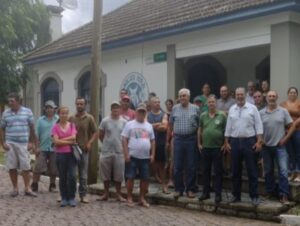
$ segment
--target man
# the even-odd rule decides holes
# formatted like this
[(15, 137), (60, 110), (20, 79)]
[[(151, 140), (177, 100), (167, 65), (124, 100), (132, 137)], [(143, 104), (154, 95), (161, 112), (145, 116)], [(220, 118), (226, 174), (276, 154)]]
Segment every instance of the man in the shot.
[[(124, 96), (129, 96), (129, 95), (127, 90), (123, 88), (123, 89), (120, 90), (119, 96), (120, 102), (121, 102)], [(129, 104), (130, 109), (135, 110), (135, 108), (134, 104), (130, 101), (130, 106)]]
[(235, 100), (230, 96), (230, 93), (228, 88), (225, 84), (224, 86), (221, 86), (220, 91), (220, 99), (217, 100), (217, 109), (223, 111), (227, 114), (231, 106), (235, 104)]
[(0, 143), (3, 148), (6, 152), (6, 166), (9, 171), (9, 175), (13, 186), (13, 190), (10, 197), (15, 197), (19, 195), (18, 182), (18, 170), (22, 171), (23, 180), (24, 178), (25, 192), (25, 196), (37, 197), (36, 193), (32, 192), (30, 185), (30, 153), (28, 152), (32, 147), (33, 143), (37, 148), (37, 141), (35, 133), (34, 124), (34, 120), (33, 115), (31, 110), (25, 107), (21, 106), (21, 101), (20, 96), (16, 93), (12, 93), (8, 95), (8, 102), (9, 108), (3, 113), (1, 122), (0, 123), (1, 130), (0, 131)]
[(254, 100), (253, 96), (255, 91), (255, 85), (253, 81), (249, 81), (247, 84), (247, 90), (246, 101), (249, 103), (254, 104)]
[(224, 135), (226, 123), (226, 117), (224, 112), (217, 110), (216, 105), (216, 98), (214, 95), (210, 95), (207, 100), (208, 102), (208, 112), (204, 112), (200, 117), (197, 137), (198, 143), (198, 148), (202, 155), (203, 171), (203, 192), (199, 199), (201, 201), (205, 200), (210, 198), (210, 193), (211, 171), (212, 165), (214, 166), (215, 180), (214, 186), (215, 194), (215, 202), (220, 203), (222, 199), (221, 193), (222, 191), (222, 158), (224, 146)]
[(96, 126), (95, 121), (92, 115), (88, 114), (86, 111), (86, 107), (87, 101), (82, 97), (77, 97), (75, 102), (76, 108), (76, 114), (70, 120), (75, 123), (77, 131), (76, 140), (79, 146), (83, 151), (82, 155), (82, 159), (78, 166), (79, 175), (79, 191), (80, 201), (83, 203), (89, 203), (89, 201), (86, 197), (87, 189), (87, 175), (88, 171), (89, 153), (91, 151), (93, 142), (97, 139), (98, 135)]
[(265, 103), (266, 101), (266, 97), (269, 90), (269, 82), (267, 80), (263, 80), (261, 83), (261, 89), (264, 101)]
[[(185, 190), (187, 197), (192, 198), (196, 197), (194, 193), (196, 185), (196, 167), (197, 153), (196, 149), (197, 143), (197, 136), (196, 136), (198, 125), (199, 111), (198, 107), (190, 103), (190, 90), (184, 88), (179, 91), (179, 99), (180, 103), (174, 106), (169, 120), (171, 130), (174, 134), (174, 175), (175, 189), (174, 198), (179, 198), (177, 197), (182, 196)], [(185, 184), (183, 181), (183, 175), (184, 167), (186, 167), (185, 174)]]
[(231, 149), (232, 165), (232, 173), (233, 189), (232, 194), (233, 196), (230, 202), (237, 202), (241, 201), (241, 187), (242, 165), (242, 161), (245, 160), (249, 183), (249, 194), (253, 205), (258, 205), (259, 203), (257, 188), (258, 184), (257, 159), (257, 153), (261, 150), (263, 142), (262, 138), (263, 128), (259, 113), (256, 107), (246, 101), (246, 96), (245, 89), (240, 87), (236, 89), (236, 104), (232, 106), (229, 110), (225, 133), (225, 150), (230, 151)]
[(38, 184), (41, 174), (48, 171), (50, 179), (49, 192), (56, 191), (56, 186), (55, 182), (57, 173), (56, 164), (56, 156), (52, 146), (51, 130), (53, 126), (57, 121), (59, 117), (54, 113), (57, 107), (51, 99), (45, 102), (44, 112), (45, 110), (45, 115), (41, 116), (38, 120), (36, 124), (36, 133), (38, 141), (37, 153), (38, 153), (33, 172), (33, 181), (31, 185), (32, 191), (37, 192), (38, 190)]
[(121, 115), (125, 120), (130, 121), (135, 119), (135, 111), (131, 109), (130, 108), (130, 97), (126, 95), (124, 95), (121, 100)]
[(111, 105), (111, 115), (103, 119), (99, 127), (99, 138), (103, 144), (100, 157), (100, 173), (102, 180), (104, 184), (104, 194), (100, 198), (101, 201), (108, 200), (109, 194), (109, 188), (110, 182), (113, 178), (115, 184), (117, 195), (117, 199), (121, 202), (127, 201), (121, 196), (121, 184), (123, 180), (125, 167), (125, 163), (123, 151), (122, 146), (121, 133), (127, 121), (120, 116), (120, 102), (113, 102)]
[(145, 207), (149, 207), (149, 205), (145, 199), (145, 195), (148, 190), (149, 181), (150, 173), (150, 162), (153, 163), (155, 156), (155, 141), (154, 132), (151, 124), (145, 121), (147, 112), (145, 104), (139, 104), (136, 110), (136, 119), (127, 123), (122, 133), (122, 139), (124, 155), (126, 163), (125, 170), (125, 175), (127, 179), (127, 204), (130, 208), (134, 205), (132, 195), (133, 188), (134, 184), (134, 180), (138, 171), (140, 178), (140, 194), (139, 201), (140, 205)]
[(201, 113), (204, 106), (205, 101), (206, 103), (206, 99), (205, 97), (201, 95), (202, 96), (196, 96), (193, 100), (193, 104), (199, 107), (200, 113)]
[[(293, 121), (288, 112), (285, 108), (278, 106), (277, 102), (278, 96), (275, 91), (269, 91), (266, 96), (267, 104), (265, 108), (260, 111), (264, 132), (264, 140), (265, 144), (263, 148), (264, 171), (266, 191), (270, 197), (278, 197), (278, 191), (279, 193), (280, 201), (284, 204), (288, 203), (289, 188), (288, 175), (288, 156), (284, 141), (285, 140), (285, 133), (286, 127), (290, 127)], [(274, 161), (278, 166), (278, 172), (279, 176), (278, 185), (278, 190), (275, 182), (274, 173)]]
[(167, 114), (164, 113), (161, 109), (160, 105), (160, 101), (158, 97), (153, 97), (150, 99), (150, 103), (151, 109), (149, 113), (148, 111), (147, 117), (148, 123), (152, 124), (155, 135), (155, 145), (156, 143), (155, 152), (155, 160), (153, 165), (155, 175), (158, 181), (162, 184), (163, 192), (164, 193), (168, 194), (167, 183), (166, 185), (165, 176), (166, 153), (166, 143), (168, 123), (168, 119)]
[(263, 95), (261, 91), (255, 91), (254, 96), (253, 94), (254, 102), (255, 105), (259, 111), (262, 109), (266, 106), (265, 104)]

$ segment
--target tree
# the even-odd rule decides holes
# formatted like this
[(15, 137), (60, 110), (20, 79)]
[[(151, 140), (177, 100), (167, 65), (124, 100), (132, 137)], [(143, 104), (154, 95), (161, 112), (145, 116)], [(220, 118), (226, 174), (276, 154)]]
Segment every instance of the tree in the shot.
[(18, 92), (28, 77), (26, 71), (21, 62), (21, 58), (27, 53), (41, 46), (50, 41), (50, 36), (49, 29), (50, 25), (48, 12), (46, 7), (41, 0), (0, 0), (0, 77), (0, 105), (2, 109), (6, 101), (7, 93), (14, 91)]

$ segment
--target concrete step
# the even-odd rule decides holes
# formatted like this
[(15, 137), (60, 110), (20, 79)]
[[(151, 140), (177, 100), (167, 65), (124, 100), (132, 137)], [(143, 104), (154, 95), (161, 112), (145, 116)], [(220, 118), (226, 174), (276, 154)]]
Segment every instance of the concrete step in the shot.
[[(290, 182), (290, 196), (289, 198), (291, 201), (300, 202), (300, 183), (294, 182)], [(223, 179), (223, 189), (227, 189), (227, 190), (231, 191), (232, 187), (232, 178), (229, 176), (224, 176)], [(261, 195), (266, 195), (265, 186), (265, 182), (263, 178), (259, 178), (258, 187), (258, 193)], [(249, 186), (248, 179), (246, 176), (242, 176), (242, 189), (241, 187), (242, 192), (247, 193), (249, 192)], [(200, 173), (198, 176), (198, 184), (201, 185), (202, 185), (202, 178)], [(212, 183), (214, 180), (214, 178), (212, 178)]]
[[(277, 201), (272, 201), (261, 198), (262, 202), (259, 206), (253, 206), (250, 201), (248, 194), (244, 193), (242, 195), (242, 202), (231, 204), (228, 203), (230, 196), (229, 192), (224, 191), (222, 195), (223, 201), (219, 204), (215, 204), (214, 199), (214, 193), (211, 194), (211, 199), (206, 200), (201, 202), (198, 201), (198, 198), (188, 198), (184, 196), (178, 199), (174, 199), (173, 194), (166, 194), (162, 193), (161, 186), (154, 183), (150, 183), (149, 187), (149, 191), (147, 195), (147, 199), (151, 204), (172, 206), (194, 210), (200, 211), (204, 211), (213, 213), (218, 214), (262, 220), (280, 222), (280, 215), (286, 212), (295, 205), (295, 201), (287, 205), (284, 205)], [(103, 190), (103, 184), (95, 184), (89, 186), (89, 192), (92, 194), (102, 194)], [(136, 180), (135, 187), (133, 192), (134, 198), (136, 201), (138, 200), (139, 190), (138, 180)], [(115, 197), (115, 189), (111, 186), (110, 193), (110, 197)], [(126, 195), (126, 189), (124, 186), (122, 189), (122, 194)], [(198, 192), (197, 197), (201, 194)]]

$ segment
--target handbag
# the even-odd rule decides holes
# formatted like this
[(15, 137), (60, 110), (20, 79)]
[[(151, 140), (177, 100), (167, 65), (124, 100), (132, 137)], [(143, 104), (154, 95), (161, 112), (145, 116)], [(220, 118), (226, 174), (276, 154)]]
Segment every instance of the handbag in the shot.
[(77, 163), (81, 162), (82, 158), (82, 151), (78, 144), (72, 144), (71, 146), (73, 155), (75, 159), (77, 162)]
[[(82, 153), (83, 153), (81, 149), (77, 143), (71, 145), (72, 152), (74, 157), (78, 164), (79, 163), (80, 163), (82, 159)], [(74, 123), (72, 123), (71, 125), (73, 128), (74, 124)]]

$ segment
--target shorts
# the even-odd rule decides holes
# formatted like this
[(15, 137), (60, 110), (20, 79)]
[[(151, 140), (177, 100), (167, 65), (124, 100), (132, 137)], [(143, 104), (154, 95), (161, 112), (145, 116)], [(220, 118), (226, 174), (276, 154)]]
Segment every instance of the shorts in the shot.
[(41, 151), (35, 162), (35, 165), (33, 171), (35, 173), (41, 174), (42, 173), (47, 173), (52, 176), (56, 176), (57, 175), (56, 160), (56, 154), (54, 151), (48, 152), (50, 151)]
[(150, 159), (139, 159), (132, 157), (130, 157), (130, 161), (125, 164), (125, 177), (128, 179), (134, 179), (136, 178), (137, 170), (139, 174), (141, 180), (146, 180), (148, 181), (150, 177)]
[(155, 162), (164, 163), (166, 162), (166, 151), (165, 144), (158, 144), (157, 146), (156, 144), (155, 153)]
[(6, 167), (8, 170), (17, 169), (24, 171), (28, 171), (31, 169), (30, 160), (31, 162), (30, 155), (30, 154), (27, 148), (27, 144), (9, 143), (8, 142), (9, 150), (5, 152), (6, 163)]
[(99, 166), (100, 172), (100, 176), (103, 182), (104, 181), (109, 181), (122, 182), (124, 178), (125, 162), (124, 155), (122, 154), (113, 154), (115, 155), (107, 156), (108, 157), (104, 156), (102, 158), (101, 154), (99, 160), (100, 164), (100, 168)]

